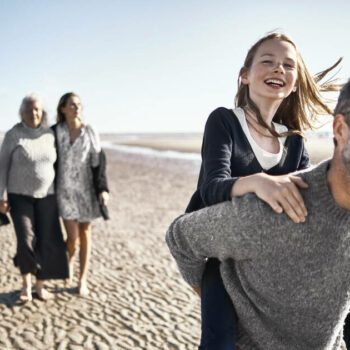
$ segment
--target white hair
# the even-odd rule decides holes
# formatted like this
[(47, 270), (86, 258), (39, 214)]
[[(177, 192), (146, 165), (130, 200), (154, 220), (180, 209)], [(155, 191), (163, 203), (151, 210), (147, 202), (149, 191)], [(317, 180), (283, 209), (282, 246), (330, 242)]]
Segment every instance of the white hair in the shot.
[(42, 111), (42, 122), (45, 126), (47, 123), (47, 114), (46, 110), (44, 106), (44, 101), (42, 97), (39, 93), (33, 92), (28, 94), (23, 98), (19, 110), (19, 115), (22, 117), (23, 112), (27, 104), (31, 102), (37, 102), (41, 105)]

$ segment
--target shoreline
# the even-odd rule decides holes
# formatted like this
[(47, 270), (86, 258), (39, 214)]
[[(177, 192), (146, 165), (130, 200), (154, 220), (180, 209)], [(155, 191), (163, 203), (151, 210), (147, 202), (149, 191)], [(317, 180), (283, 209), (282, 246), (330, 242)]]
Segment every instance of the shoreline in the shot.
[(101, 144), (102, 148), (112, 150), (118, 151), (123, 153), (136, 154), (141, 156), (152, 157), (173, 159), (177, 159), (185, 161), (192, 161), (200, 163), (201, 159), (200, 153), (189, 152), (185, 152), (176, 150), (170, 150), (166, 148), (159, 149), (145, 146), (131, 145), (113, 143), (109, 141), (102, 141)]
[[(125, 152), (145, 154), (149, 153), (150, 155), (173, 158), (174, 157), (181, 159), (201, 159), (202, 134), (154, 134), (140, 135), (136, 134), (120, 135), (114, 135), (110, 134), (106, 136), (102, 134), (101, 138), (108, 148), (110, 148)], [(310, 156), (310, 160), (313, 165), (333, 156), (333, 143), (332, 139), (329, 135), (325, 136), (322, 134), (318, 135), (308, 135), (305, 141), (305, 146)]]
[(161, 133), (139, 134), (101, 134), (101, 140), (110, 142), (115, 144), (133, 147), (141, 147), (148, 148), (160, 151), (175, 151), (187, 153), (200, 153), (202, 141), (202, 133), (188, 133), (190, 134), (182, 133)]

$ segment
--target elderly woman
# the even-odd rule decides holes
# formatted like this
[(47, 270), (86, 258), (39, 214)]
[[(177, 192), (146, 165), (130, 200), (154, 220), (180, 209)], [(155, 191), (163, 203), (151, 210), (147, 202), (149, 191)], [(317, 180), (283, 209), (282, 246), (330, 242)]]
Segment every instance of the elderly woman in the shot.
[[(70, 274), (73, 278), (73, 270), (74, 254), (78, 241), (80, 241), (79, 259), (80, 263), (79, 286), (79, 294), (85, 296), (89, 293), (87, 285), (87, 275), (91, 246), (91, 221), (101, 216), (101, 206), (106, 206), (108, 199), (108, 190), (105, 169), (104, 154), (101, 150), (99, 136), (91, 125), (83, 123), (81, 118), (82, 106), (79, 96), (74, 93), (66, 93), (60, 99), (57, 109), (57, 124), (52, 127), (55, 131), (58, 150), (57, 195), (60, 215), (63, 219), (67, 235), (67, 247), (69, 258)], [(96, 179), (95, 172), (100, 173)], [(70, 285), (70, 278), (66, 283)]]
[[(59, 221), (56, 199), (54, 192), (54, 184), (55, 174), (54, 165), (56, 157), (55, 141), (53, 131), (47, 127), (46, 114), (39, 96), (32, 94), (23, 99), (19, 112), (22, 120), (6, 133), (0, 152), (0, 212), (4, 214), (9, 212), (12, 218), (17, 239), (17, 253), (14, 259), (15, 264), (20, 270), (23, 280), (22, 290), (19, 299), (24, 302), (32, 300), (31, 275), (36, 275), (35, 289), (38, 297), (44, 300), (53, 297), (44, 287), (44, 279), (64, 279), (68, 277), (68, 261), (65, 246)], [(5, 192), (7, 192), (7, 200), (5, 200)]]

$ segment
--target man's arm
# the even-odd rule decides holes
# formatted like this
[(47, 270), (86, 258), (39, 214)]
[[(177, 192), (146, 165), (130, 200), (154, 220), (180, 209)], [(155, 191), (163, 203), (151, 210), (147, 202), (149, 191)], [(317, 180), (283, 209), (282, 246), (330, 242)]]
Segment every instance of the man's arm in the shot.
[(223, 260), (230, 258), (237, 260), (250, 259), (258, 255), (261, 247), (260, 242), (260, 234), (259, 225), (265, 225), (271, 218), (261, 217), (258, 199), (253, 195), (246, 195), (246, 196), (221, 203), (189, 214), (185, 214), (179, 217), (172, 223), (167, 232), (166, 237), (166, 241), (184, 279), (192, 286), (198, 286), (200, 285), (207, 257), (214, 257)]

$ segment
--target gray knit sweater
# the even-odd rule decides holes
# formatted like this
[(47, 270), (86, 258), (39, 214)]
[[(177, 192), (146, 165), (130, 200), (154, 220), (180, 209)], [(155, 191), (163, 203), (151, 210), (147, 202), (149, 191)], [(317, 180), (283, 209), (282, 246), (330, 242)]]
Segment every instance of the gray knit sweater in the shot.
[(238, 317), (238, 343), (243, 350), (303, 350), (340, 349), (343, 324), (350, 307), (350, 211), (344, 210), (335, 203), (327, 185), (326, 175), (329, 162), (325, 161), (316, 167), (300, 172), (300, 176), (309, 184), (309, 188), (301, 191), (309, 212), (305, 223), (294, 224), (286, 215), (275, 214), (267, 204), (250, 194), (188, 214), (182, 215), (173, 222), (167, 232), (166, 241), (184, 279), (191, 285), (200, 285), (206, 257), (215, 257), (221, 260), (221, 273), (224, 284), (234, 304)]
[(0, 199), (4, 199), (5, 192), (25, 195), (37, 198), (41, 198), (54, 193), (54, 188), (53, 184), (55, 175), (54, 167), (53, 165), (56, 159), (56, 152), (55, 148), (54, 135), (52, 130), (41, 126), (38, 128), (30, 128), (22, 122), (17, 124), (6, 133), (0, 151)]

